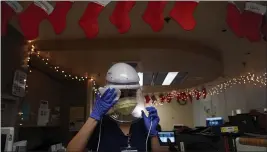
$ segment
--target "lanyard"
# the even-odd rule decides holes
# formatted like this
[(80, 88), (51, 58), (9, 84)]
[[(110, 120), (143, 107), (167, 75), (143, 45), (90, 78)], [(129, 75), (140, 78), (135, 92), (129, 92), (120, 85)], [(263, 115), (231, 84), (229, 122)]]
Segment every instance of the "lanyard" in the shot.
[(132, 134), (130, 134), (132, 133), (128, 134), (128, 138), (127, 141), (128, 147), (131, 147), (131, 140)]

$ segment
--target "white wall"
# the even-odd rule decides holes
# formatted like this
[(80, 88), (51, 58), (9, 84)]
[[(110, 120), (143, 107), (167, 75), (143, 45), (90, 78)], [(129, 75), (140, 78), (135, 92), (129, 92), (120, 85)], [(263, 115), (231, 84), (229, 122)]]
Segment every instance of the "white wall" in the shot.
[(217, 95), (209, 96), (204, 100), (205, 99), (202, 99), (198, 101), (193, 101), (193, 108), (194, 126), (205, 126), (205, 118), (211, 116), (205, 112), (204, 107), (206, 107), (206, 109), (210, 109), (214, 112), (215, 116), (219, 116), (223, 117), (227, 122), (228, 120), (228, 116), (232, 114), (232, 110), (238, 109), (242, 109), (242, 112), (248, 112), (252, 109), (256, 109), (262, 112), (264, 107), (267, 107), (267, 103), (266, 98), (267, 91), (266, 87), (262, 87), (254, 86), (251, 84), (247, 84), (245, 85), (236, 85), (231, 88), (228, 89), (224, 92)]
[(190, 127), (193, 127), (193, 104), (190, 103), (190, 102), (185, 105), (179, 105), (174, 98), (171, 103), (166, 103), (160, 106), (156, 106), (157, 110), (158, 110), (158, 114), (160, 118), (160, 124), (163, 131), (168, 131), (173, 130), (173, 125), (176, 124), (183, 124)]

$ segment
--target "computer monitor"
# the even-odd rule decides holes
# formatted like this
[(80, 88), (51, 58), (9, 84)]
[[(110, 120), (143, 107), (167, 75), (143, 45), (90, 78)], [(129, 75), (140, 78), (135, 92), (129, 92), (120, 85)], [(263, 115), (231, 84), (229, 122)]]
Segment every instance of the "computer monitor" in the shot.
[(222, 126), (223, 124), (223, 118), (221, 117), (214, 117), (210, 118), (206, 118), (206, 126), (209, 127)]
[(12, 151), (13, 146), (14, 134), (14, 128), (12, 127), (2, 127), (1, 130), (1, 151)]
[(168, 139), (169, 139), (171, 143), (175, 143), (176, 142), (175, 137), (175, 132), (171, 131), (161, 131), (163, 132), (158, 132), (158, 135), (160, 142), (161, 145), (168, 145)]

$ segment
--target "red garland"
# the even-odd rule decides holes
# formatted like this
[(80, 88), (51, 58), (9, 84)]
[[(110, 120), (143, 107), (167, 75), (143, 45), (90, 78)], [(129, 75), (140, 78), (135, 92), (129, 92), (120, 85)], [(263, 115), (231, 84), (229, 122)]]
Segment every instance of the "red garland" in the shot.
[(163, 104), (166, 99), (167, 98), (163, 95), (165, 94), (160, 94), (159, 96), (161, 104), (162, 102)]
[(155, 95), (152, 95), (151, 97), (153, 105), (157, 100), (156, 98)]
[(170, 92), (169, 94), (168, 92), (166, 99), (167, 102), (170, 103), (173, 97)]
[(146, 103), (149, 103), (151, 99), (149, 95), (146, 95), (145, 97)]
[(194, 92), (196, 96), (196, 100), (199, 100), (201, 95), (199, 91), (196, 89)]
[(207, 95), (207, 91), (205, 87), (203, 87), (202, 90), (203, 99), (205, 99)]

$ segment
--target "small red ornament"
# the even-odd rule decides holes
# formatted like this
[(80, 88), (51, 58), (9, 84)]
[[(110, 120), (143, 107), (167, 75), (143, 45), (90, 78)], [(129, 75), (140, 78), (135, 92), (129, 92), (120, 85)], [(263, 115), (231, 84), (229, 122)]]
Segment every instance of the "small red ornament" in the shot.
[(151, 96), (152, 102), (153, 103), (155, 103), (157, 100), (155, 95), (153, 95)]
[(146, 103), (149, 103), (151, 99), (149, 95), (146, 95), (145, 97)]
[(201, 95), (199, 91), (196, 89), (194, 92), (196, 96), (196, 100), (199, 100)]
[(207, 94), (206, 88), (204, 86), (202, 89), (202, 93), (203, 99), (205, 99)]
[(159, 96), (161, 104), (162, 102), (163, 104), (166, 98), (164, 95), (165, 94), (160, 94)]
[(171, 93), (168, 93), (166, 99), (167, 102), (170, 103), (173, 97)]

